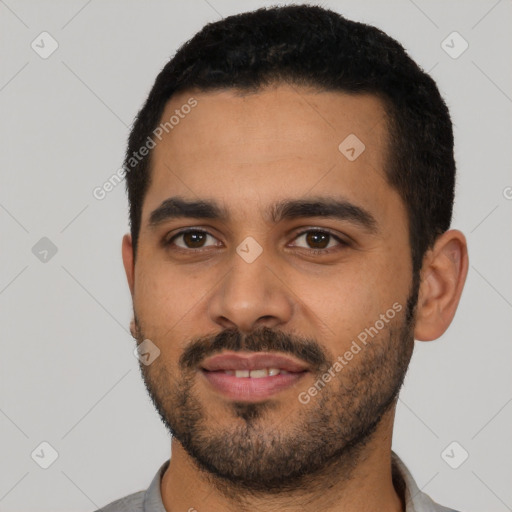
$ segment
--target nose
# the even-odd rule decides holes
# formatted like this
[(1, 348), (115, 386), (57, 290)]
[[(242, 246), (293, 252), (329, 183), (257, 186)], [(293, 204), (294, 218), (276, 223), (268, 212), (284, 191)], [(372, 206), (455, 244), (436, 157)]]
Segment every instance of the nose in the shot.
[(273, 328), (284, 325), (291, 320), (294, 310), (293, 294), (277, 268), (272, 266), (264, 251), (256, 260), (249, 263), (236, 253), (233, 256), (232, 266), (213, 293), (208, 308), (209, 314), (212, 321), (224, 328), (231, 328), (235, 327), (245, 334), (249, 333), (255, 329), (262, 326)]

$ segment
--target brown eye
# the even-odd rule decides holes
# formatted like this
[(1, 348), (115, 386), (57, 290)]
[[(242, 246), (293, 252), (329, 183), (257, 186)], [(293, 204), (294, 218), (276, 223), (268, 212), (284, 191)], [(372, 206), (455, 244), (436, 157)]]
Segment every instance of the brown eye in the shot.
[(331, 249), (337, 246), (345, 246), (349, 245), (337, 236), (328, 231), (316, 229), (311, 229), (302, 232), (297, 235), (296, 240), (303, 240), (305, 244), (296, 244), (297, 247), (308, 249), (312, 251), (329, 253)]
[(167, 245), (175, 245), (180, 248), (185, 249), (199, 249), (205, 247), (207, 247), (206, 242), (209, 238), (215, 240), (215, 238), (207, 232), (199, 230), (187, 230), (179, 233), (173, 236), (167, 243)]
[(323, 232), (316, 231), (312, 231), (306, 234), (306, 241), (312, 248), (319, 249), (325, 249), (327, 246), (331, 236), (330, 234)]
[(201, 232), (188, 232), (183, 234), (183, 240), (186, 246), (190, 248), (195, 248), (202, 247), (206, 239), (206, 234)]

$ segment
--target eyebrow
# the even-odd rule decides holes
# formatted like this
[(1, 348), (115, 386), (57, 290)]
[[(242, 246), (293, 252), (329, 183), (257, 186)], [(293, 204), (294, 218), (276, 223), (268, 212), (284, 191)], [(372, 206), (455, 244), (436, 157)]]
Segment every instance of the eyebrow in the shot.
[[(346, 200), (321, 197), (322, 198), (314, 198), (287, 200), (283, 200), (271, 205), (267, 212), (267, 219), (276, 224), (284, 220), (291, 220), (299, 218), (322, 217), (348, 221), (358, 225), (371, 233), (378, 233), (378, 224), (375, 218), (369, 211)], [(178, 197), (172, 197), (163, 201), (156, 209), (151, 212), (149, 219), (149, 227), (156, 227), (166, 221), (177, 218), (210, 219), (224, 221), (229, 221), (230, 217), (229, 212), (214, 201), (208, 200), (188, 200)]]

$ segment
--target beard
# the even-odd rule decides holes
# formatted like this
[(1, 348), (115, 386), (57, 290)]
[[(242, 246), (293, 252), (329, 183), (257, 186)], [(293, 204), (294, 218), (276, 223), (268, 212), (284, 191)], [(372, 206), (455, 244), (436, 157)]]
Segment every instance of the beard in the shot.
[[(414, 344), (414, 312), (418, 295), (418, 285), (416, 281), (403, 313), (387, 325), (305, 405), (297, 399), (297, 405), (287, 417), (279, 413), (280, 400), (267, 400), (254, 403), (227, 401), (222, 411), (227, 421), (222, 426), (210, 420), (207, 401), (201, 399), (197, 389), (197, 374), (202, 360), (224, 350), (241, 351), (276, 351), (290, 354), (309, 364), (315, 383), (337, 360), (314, 339), (301, 337), (262, 327), (245, 336), (236, 329), (226, 329), (215, 335), (195, 338), (186, 344), (176, 369), (171, 370), (163, 364), (163, 357), (158, 358), (150, 365), (139, 364), (147, 391), (163, 422), (175, 440), (179, 442), (199, 470), (218, 490), (233, 497), (233, 491), (240, 491), (243, 495), (278, 494), (311, 488), (318, 490), (322, 483), (327, 487), (332, 486), (333, 477), (338, 483), (350, 480), (351, 474), (362, 458), (364, 450), (386, 413), (392, 413), (411, 358)], [(146, 339), (140, 322), (135, 315), (135, 338), (139, 343)], [(165, 346), (166, 340), (153, 340), (159, 347)]]

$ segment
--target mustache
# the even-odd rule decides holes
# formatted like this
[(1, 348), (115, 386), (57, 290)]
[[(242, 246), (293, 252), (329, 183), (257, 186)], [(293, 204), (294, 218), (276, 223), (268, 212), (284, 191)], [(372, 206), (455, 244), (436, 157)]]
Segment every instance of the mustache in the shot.
[(214, 335), (206, 336), (193, 339), (185, 349), (179, 360), (180, 367), (185, 370), (196, 369), (204, 359), (226, 350), (234, 351), (269, 352), (278, 352), (292, 355), (313, 367), (316, 371), (329, 366), (329, 361), (323, 350), (315, 340), (306, 337), (294, 336), (263, 326), (245, 335), (236, 328), (226, 329)]

